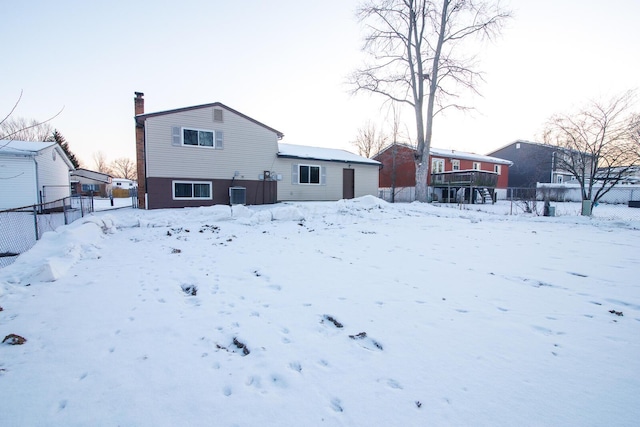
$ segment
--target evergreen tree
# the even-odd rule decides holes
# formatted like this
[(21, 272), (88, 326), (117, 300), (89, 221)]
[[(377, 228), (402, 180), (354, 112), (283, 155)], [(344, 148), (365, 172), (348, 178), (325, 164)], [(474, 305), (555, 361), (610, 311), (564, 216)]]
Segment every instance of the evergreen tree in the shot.
[(48, 138), (48, 141), (53, 142), (57, 142), (63, 150), (75, 168), (80, 168), (80, 163), (76, 157), (71, 151), (68, 143), (63, 136), (57, 129), (52, 132), (54, 133)]

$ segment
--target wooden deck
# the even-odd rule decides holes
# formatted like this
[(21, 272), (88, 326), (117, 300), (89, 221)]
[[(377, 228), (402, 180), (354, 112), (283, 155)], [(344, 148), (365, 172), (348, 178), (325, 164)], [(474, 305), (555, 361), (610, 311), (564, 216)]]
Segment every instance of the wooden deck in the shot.
[(469, 203), (475, 203), (476, 199), (475, 194), (477, 193), (482, 203), (488, 201), (495, 202), (495, 190), (498, 180), (498, 174), (494, 172), (477, 170), (458, 170), (431, 174), (431, 187), (442, 189), (443, 194), (442, 201), (450, 202), (454, 197), (458, 200), (457, 190), (464, 189), (464, 195), (461, 201)]
[(495, 172), (476, 170), (462, 170), (458, 171), (451, 171), (431, 174), (431, 186), (444, 188), (449, 187), (471, 187), (494, 188), (497, 186), (498, 176)]

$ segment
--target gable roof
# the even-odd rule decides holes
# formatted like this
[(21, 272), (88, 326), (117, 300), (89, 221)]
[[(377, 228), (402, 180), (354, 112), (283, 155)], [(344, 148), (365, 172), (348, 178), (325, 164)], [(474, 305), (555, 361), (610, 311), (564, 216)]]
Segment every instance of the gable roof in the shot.
[(30, 156), (35, 154), (53, 145), (56, 145), (56, 142), (40, 142), (26, 141), (4, 140), (0, 140), (0, 154), (21, 155)]
[(109, 174), (105, 174), (97, 171), (94, 171), (83, 168), (79, 168), (72, 172), (71, 171), (71, 176), (81, 177), (89, 179), (106, 183), (111, 183), (111, 177)]
[(0, 155), (31, 157), (37, 155), (44, 150), (53, 147), (57, 153), (67, 165), (70, 170), (75, 170), (74, 166), (62, 148), (55, 141), (47, 142), (22, 141), (8, 140), (0, 140)]
[(534, 146), (546, 147), (547, 148), (555, 149), (558, 148), (549, 144), (542, 143), (530, 141), (518, 139), (490, 152), (489, 154), (495, 153), (506, 148), (516, 144), (526, 144)]
[(135, 117), (137, 123), (141, 125), (147, 118), (184, 112), (198, 109), (218, 107), (225, 109), (243, 118), (267, 129), (277, 134), (279, 140), (285, 137), (283, 133), (264, 124), (250, 117), (219, 102), (215, 102), (213, 103), (205, 104), (163, 111), (152, 113), (148, 113), (137, 115)]
[(282, 143), (278, 143), (279, 150), (277, 156), (281, 158), (287, 158), (329, 161), (346, 163), (350, 163), (374, 165), (380, 165), (380, 162), (360, 156), (345, 150), (297, 145)]

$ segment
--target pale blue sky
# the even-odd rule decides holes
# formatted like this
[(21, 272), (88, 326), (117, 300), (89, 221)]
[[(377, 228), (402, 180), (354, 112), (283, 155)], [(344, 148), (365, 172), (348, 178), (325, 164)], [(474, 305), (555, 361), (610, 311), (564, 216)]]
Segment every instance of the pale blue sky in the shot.
[[(24, 95), (15, 115), (43, 120), (64, 107), (64, 111), (52, 123), (69, 140), (72, 149), (89, 168), (93, 166), (92, 154), (100, 149), (111, 160), (122, 156), (134, 158), (133, 91), (144, 91), (147, 113), (219, 101), (286, 134), (283, 142), (354, 150), (349, 143), (366, 120), (386, 121), (381, 97), (349, 94), (345, 79), (361, 62), (360, 49), (362, 34), (354, 16), (356, 0), (191, 1), (28, 1), (0, 0), (3, 67), (0, 78), (0, 116), (9, 111), (22, 89)], [(435, 121), (433, 146), (485, 154), (517, 139), (536, 140), (546, 119), (555, 112), (566, 110), (587, 99), (640, 87), (640, 34), (637, 19), (640, 14), (640, 0), (583, 1), (575, 0), (510, 0), (515, 15), (497, 42), (487, 48), (479, 58), (487, 81), (480, 87), (483, 97), (471, 100), (478, 111), (472, 115), (453, 112)], [(412, 115), (407, 111), (401, 117), (412, 130)]]

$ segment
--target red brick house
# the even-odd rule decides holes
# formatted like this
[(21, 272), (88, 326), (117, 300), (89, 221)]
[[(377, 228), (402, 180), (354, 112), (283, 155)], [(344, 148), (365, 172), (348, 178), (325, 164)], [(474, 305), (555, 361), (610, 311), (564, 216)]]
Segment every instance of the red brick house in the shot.
[[(493, 200), (506, 197), (506, 189), (508, 185), (508, 174), (511, 161), (498, 158), (459, 151), (431, 148), (430, 159), (431, 169), (427, 181), (431, 198), (435, 201), (450, 201), (463, 199), (471, 202)], [(382, 163), (379, 180), (381, 198), (391, 201), (409, 201), (414, 200), (415, 176), (415, 148), (402, 144), (392, 144), (376, 155), (374, 159)]]

